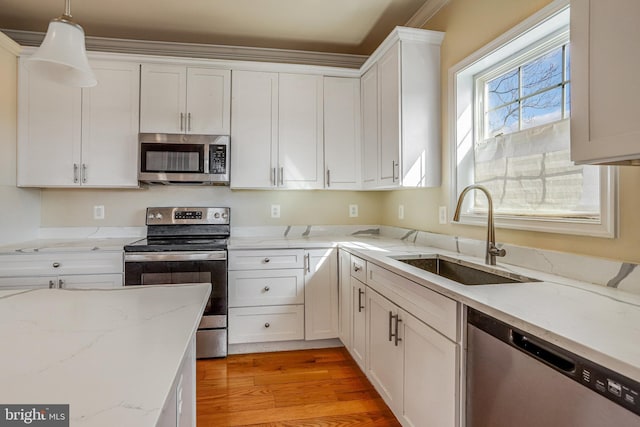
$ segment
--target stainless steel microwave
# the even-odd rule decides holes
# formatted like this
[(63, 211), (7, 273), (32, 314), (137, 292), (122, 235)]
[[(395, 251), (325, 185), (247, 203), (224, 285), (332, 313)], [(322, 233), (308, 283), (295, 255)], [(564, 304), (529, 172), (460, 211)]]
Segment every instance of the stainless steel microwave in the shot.
[(139, 181), (146, 183), (177, 184), (195, 184), (228, 185), (230, 177), (229, 171), (230, 139), (228, 135), (201, 135), (140, 133), (139, 138), (139, 154), (140, 164), (138, 176)]

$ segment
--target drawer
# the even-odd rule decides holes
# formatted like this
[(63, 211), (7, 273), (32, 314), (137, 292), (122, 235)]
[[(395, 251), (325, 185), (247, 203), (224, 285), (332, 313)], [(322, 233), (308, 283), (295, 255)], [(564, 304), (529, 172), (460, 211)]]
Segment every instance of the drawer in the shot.
[(87, 274), (123, 274), (123, 255), (122, 251), (108, 252), (99, 252), (57, 253), (35, 254), (22, 254), (0, 255), (0, 277), (23, 276), (62, 275)]
[(457, 342), (460, 340), (459, 316), (460, 306), (458, 302), (372, 263), (367, 263), (368, 272), (367, 285), (420, 320), (450, 339)]
[(304, 339), (304, 305), (292, 305), (290, 306), (255, 307), (229, 308), (229, 344), (234, 344), (275, 341), (298, 340)]
[(351, 276), (354, 277), (362, 282), (366, 282), (366, 261), (351, 254), (351, 266), (350, 268), (351, 272)]
[(286, 250), (233, 250), (229, 251), (229, 256), (228, 265), (230, 270), (282, 269), (295, 268), (304, 269), (304, 252), (301, 248), (292, 250), (288, 249)]
[(283, 269), (281, 270), (259, 270), (229, 271), (228, 278), (229, 307), (235, 307), (304, 304), (304, 280), (303, 269)]

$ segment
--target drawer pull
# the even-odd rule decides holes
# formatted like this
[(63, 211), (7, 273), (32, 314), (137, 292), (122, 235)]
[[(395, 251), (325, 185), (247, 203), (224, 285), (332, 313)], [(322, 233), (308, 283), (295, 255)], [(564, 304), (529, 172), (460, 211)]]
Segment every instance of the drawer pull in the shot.
[(269, 292), (270, 291), (270, 287), (269, 286), (265, 286), (264, 289), (265, 292)]
[(52, 264), (53, 268), (56, 268), (60, 267), (60, 263), (56, 262), (55, 262)]
[(358, 265), (355, 263), (354, 262), (353, 267), (355, 272), (359, 272), (362, 268), (362, 267)]
[(264, 327), (265, 325), (265, 328), (269, 328), (270, 327), (270, 323), (266, 322), (268, 323), (265, 323)]
[(270, 258), (266, 257), (265, 259), (264, 257), (264, 263), (268, 263), (270, 262)]

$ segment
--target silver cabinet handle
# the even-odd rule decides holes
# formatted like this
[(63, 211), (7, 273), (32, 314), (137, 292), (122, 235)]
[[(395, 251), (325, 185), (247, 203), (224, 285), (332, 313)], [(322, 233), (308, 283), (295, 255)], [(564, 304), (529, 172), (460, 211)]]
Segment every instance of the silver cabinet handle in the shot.
[(270, 291), (270, 287), (269, 286), (265, 286), (264, 289), (265, 292), (269, 292)]
[(55, 262), (52, 264), (53, 268), (59, 268), (61, 264), (57, 262)]
[(280, 167), (280, 184), (281, 186), (284, 185), (284, 167)]
[(270, 262), (270, 258), (266, 257), (265, 257), (263, 261), (264, 263), (268, 263)]
[(268, 322), (264, 324), (265, 328), (269, 328), (270, 326), (270, 322), (269, 324)]
[(58, 283), (58, 287), (61, 288), (63, 288), (65, 283), (64, 282), (62, 279), (59, 279)]
[[(399, 318), (399, 314), (393, 315), (392, 316), (392, 312), (389, 312), (389, 341), (393, 341), (391, 340), (394, 339), (394, 345), (397, 346), (402, 339), (399, 336), (399, 323), (403, 321)], [(393, 320), (395, 320), (395, 332), (392, 332), (392, 328)]]
[(276, 176), (276, 168), (274, 167), (275, 168), (271, 168), (271, 182), (273, 186), (275, 186), (277, 185)]
[(82, 177), (82, 183), (87, 183), (87, 167), (85, 163), (82, 164), (82, 169), (81, 173)]
[(393, 182), (394, 182), (398, 181), (399, 177), (397, 173), (396, 174), (397, 169), (399, 172), (399, 162), (393, 161), (392, 160), (393, 169), (392, 167)]
[(182, 132), (184, 129), (184, 113), (181, 112), (180, 115), (180, 131)]
[(393, 338), (392, 327), (393, 320), (393, 316), (391, 311), (389, 311), (388, 333), (388, 341), (391, 342)]
[(73, 164), (74, 172), (74, 176), (73, 181), (74, 183), (78, 183), (79, 181), (78, 173), (79, 165), (76, 163)]
[(51, 289), (55, 288), (55, 282), (52, 280), (50, 280), (49, 283), (49, 289)]
[(307, 253), (304, 255), (304, 259), (306, 268), (305, 268), (308, 273), (310, 273), (310, 255), (311, 254)]
[(360, 312), (365, 308), (362, 304), (362, 295), (366, 294), (365, 293), (362, 289), (358, 288), (358, 312)]
[(190, 132), (191, 132), (191, 112), (187, 113), (187, 131)]
[(330, 176), (330, 169), (327, 169), (326, 175), (327, 177), (327, 187), (330, 187), (331, 183)]

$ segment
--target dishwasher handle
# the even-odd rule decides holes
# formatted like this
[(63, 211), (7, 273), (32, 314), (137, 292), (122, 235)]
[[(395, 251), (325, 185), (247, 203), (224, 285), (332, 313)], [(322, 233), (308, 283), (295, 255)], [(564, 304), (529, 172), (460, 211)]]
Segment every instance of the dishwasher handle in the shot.
[(512, 344), (524, 352), (548, 365), (552, 366), (559, 370), (569, 373), (575, 372), (576, 368), (576, 363), (572, 360), (563, 356), (561, 356), (537, 342), (519, 332), (512, 329), (510, 332), (511, 340)]

